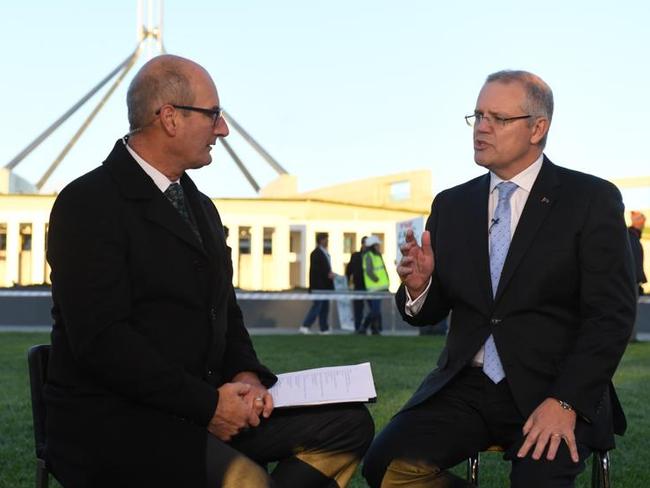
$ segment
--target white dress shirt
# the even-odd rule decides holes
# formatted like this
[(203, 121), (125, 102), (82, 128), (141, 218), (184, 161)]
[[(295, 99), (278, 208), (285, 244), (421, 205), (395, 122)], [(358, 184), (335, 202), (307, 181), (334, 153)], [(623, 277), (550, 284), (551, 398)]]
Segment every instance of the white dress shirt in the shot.
[(145, 172), (153, 181), (163, 194), (171, 184), (177, 183), (181, 180), (172, 181), (161, 172), (147, 162), (128, 145), (128, 143), (125, 143), (126, 149)]
[[(544, 154), (540, 154), (539, 158), (531, 165), (508, 181), (515, 183), (518, 187), (514, 192), (510, 198), (511, 208), (511, 237), (513, 236), (527, 200), (534, 183), (541, 169)], [(498, 201), (498, 191), (494, 191), (498, 184), (504, 181), (494, 173), (490, 171), (490, 177), (487, 224), (489, 230), (496, 208)], [(419, 312), (424, 302), (429, 290), (431, 282), (431, 277), (425, 290), (419, 297), (412, 299), (406, 289), (406, 298), (405, 311), (408, 316), (414, 316)], [(482, 365), (484, 352), (484, 348), (482, 346), (473, 359), (473, 363), (477, 365)]]

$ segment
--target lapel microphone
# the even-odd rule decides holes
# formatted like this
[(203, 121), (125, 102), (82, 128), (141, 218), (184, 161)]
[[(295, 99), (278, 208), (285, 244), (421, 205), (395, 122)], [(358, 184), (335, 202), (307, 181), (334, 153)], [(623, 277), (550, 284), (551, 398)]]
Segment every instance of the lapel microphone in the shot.
[(550, 203), (550, 200), (546, 197), (542, 197), (541, 200), (541, 202), (546, 204)]
[(489, 226), (488, 233), (490, 234), (492, 231), (493, 227), (499, 223), (499, 218), (492, 218)]

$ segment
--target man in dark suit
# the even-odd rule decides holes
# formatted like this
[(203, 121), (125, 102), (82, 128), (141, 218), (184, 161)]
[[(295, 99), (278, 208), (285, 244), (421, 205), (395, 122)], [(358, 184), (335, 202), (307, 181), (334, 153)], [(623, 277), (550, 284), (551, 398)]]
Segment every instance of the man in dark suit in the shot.
[[(127, 97), (131, 135), (118, 141), (103, 165), (71, 183), (59, 194), (52, 211), (49, 230), (48, 258), (52, 269), (53, 317), (52, 344), (46, 389), (48, 450), (48, 465), (65, 487), (190, 487), (345, 486), (372, 436), (372, 422), (364, 406), (273, 411), (273, 399), (267, 390), (277, 379), (258, 359), (247, 332), (232, 287), (232, 267), (219, 214), (208, 197), (199, 192), (186, 172), (209, 164), (215, 139), (228, 135), (214, 82), (203, 68), (187, 59), (166, 55), (148, 61), (131, 82)], [(258, 465), (279, 461), (271, 476)]]
[[(348, 282), (352, 282), (353, 290), (358, 291), (365, 290), (364, 276), (362, 262), (362, 257), (365, 251), (365, 242), (368, 236), (363, 236), (361, 240), (361, 246), (360, 250), (351, 254), (349, 262), (346, 267), (345, 274)], [(355, 332), (360, 332), (363, 319), (364, 300), (352, 300), (353, 306)]]
[[(334, 285), (333, 281), (334, 275), (331, 268), (330, 256), (327, 249), (328, 245), (328, 236), (325, 232), (316, 234), (316, 246), (310, 255), (309, 286), (309, 291), (330, 290), (334, 290)], [(318, 317), (321, 334), (331, 334), (328, 323), (329, 301), (319, 299), (313, 301), (312, 305), (304, 319), (299, 331), (304, 334), (311, 333), (310, 327)]]
[(411, 232), (401, 249), (403, 256), (397, 270), (403, 282), (395, 299), (404, 319), (417, 326), (435, 323), (452, 311), (450, 331), (436, 367), (373, 443), (364, 462), (364, 475), (372, 487), (414, 486), (469, 486), (466, 482), (445, 470), (494, 443), (505, 447), (505, 458), (512, 462), (511, 483), (512, 487), (570, 487), (591, 450), (613, 448), (613, 433), (623, 434), (626, 421), (610, 381), (626, 346), (635, 313), (634, 279), (620, 193), (610, 182), (554, 165), (542, 154), (553, 112), (552, 90), (538, 76), (522, 71), (503, 71), (490, 75), (479, 94), (474, 114), (465, 118), (474, 128), (475, 161), (490, 173), (436, 195), (420, 248)]

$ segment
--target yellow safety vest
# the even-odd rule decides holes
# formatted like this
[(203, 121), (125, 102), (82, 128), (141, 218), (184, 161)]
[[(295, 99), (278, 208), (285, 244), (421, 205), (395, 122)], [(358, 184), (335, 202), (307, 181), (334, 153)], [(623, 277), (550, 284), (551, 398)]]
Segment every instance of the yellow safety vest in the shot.
[[(371, 251), (366, 251), (362, 257), (362, 265), (366, 290), (373, 291), (388, 290), (389, 286), (389, 280), (382, 256), (380, 254), (376, 254)], [(368, 274), (367, 265), (367, 258), (369, 254), (372, 262), (372, 270), (377, 278), (377, 281), (373, 281)]]

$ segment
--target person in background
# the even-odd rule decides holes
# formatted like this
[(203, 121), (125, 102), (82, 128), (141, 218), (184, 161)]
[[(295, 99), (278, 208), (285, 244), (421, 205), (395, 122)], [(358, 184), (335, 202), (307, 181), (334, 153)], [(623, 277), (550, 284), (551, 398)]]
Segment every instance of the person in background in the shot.
[[(309, 291), (330, 290), (334, 290), (334, 285), (333, 281), (334, 275), (331, 268), (331, 259), (327, 249), (328, 245), (328, 234), (319, 232), (316, 236), (316, 248), (310, 253)], [(299, 330), (303, 334), (311, 334), (311, 326), (317, 318), (319, 319), (320, 334), (330, 334), (331, 330), (328, 324), (329, 300), (314, 300)]]
[[(371, 236), (366, 239), (366, 250), (362, 257), (362, 266), (364, 279), (365, 289), (370, 292), (388, 291), (389, 287), (389, 277), (380, 250), (381, 241), (375, 236)], [(364, 320), (358, 334), (365, 334), (369, 327), (372, 334), (377, 335), (381, 334), (382, 328), (381, 299), (373, 299), (368, 300), (370, 311)]]
[[(348, 281), (352, 286), (353, 290), (358, 291), (362, 291), (366, 289), (365, 286), (362, 262), (362, 257), (366, 249), (365, 243), (366, 243), (367, 236), (363, 236), (361, 240), (361, 247), (358, 251), (351, 254), (349, 262), (346, 267), (345, 274)], [(359, 331), (361, 327), (363, 319), (364, 301), (363, 299), (356, 299), (352, 301), (353, 305), (355, 333)]]
[(647, 279), (644, 270), (644, 251), (641, 243), (641, 239), (646, 220), (646, 218), (644, 214), (638, 211), (631, 211), (630, 214), (631, 220), (631, 224), (628, 228), (630, 243), (634, 260), (636, 283), (637, 281), (639, 295), (643, 295), (644, 293), (642, 285), (647, 282)]
[[(630, 211), (631, 224), (628, 228), (629, 237), (634, 263), (635, 277), (638, 289), (638, 296), (644, 295), (643, 284), (647, 282), (646, 276), (644, 270), (644, 252), (641, 240), (642, 233), (645, 225), (646, 219), (645, 215), (638, 211)], [(637, 338), (636, 321), (630, 337), (630, 342), (636, 342)]]

